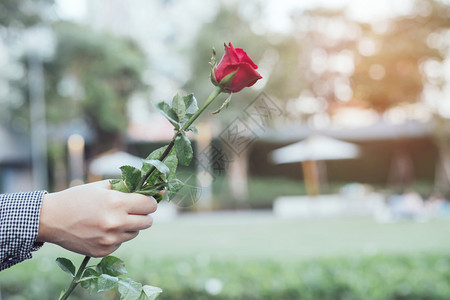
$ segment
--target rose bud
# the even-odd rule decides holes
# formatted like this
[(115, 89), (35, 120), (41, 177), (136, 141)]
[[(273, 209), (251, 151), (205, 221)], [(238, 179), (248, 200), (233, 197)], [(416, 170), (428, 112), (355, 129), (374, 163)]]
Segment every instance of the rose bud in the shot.
[(250, 87), (263, 77), (256, 71), (257, 66), (242, 48), (234, 48), (230, 42), (228, 47), (225, 43), (225, 51), (221, 60), (213, 69), (211, 75), (211, 80), (214, 85), (221, 87), (223, 92), (234, 93), (238, 92), (245, 87)]

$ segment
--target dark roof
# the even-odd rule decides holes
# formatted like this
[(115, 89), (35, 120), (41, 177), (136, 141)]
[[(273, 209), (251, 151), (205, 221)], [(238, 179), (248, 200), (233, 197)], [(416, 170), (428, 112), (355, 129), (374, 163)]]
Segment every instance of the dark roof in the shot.
[(415, 121), (411, 121), (400, 124), (390, 124), (384, 121), (379, 121), (369, 126), (349, 128), (329, 129), (324, 129), (316, 130), (306, 125), (300, 125), (276, 129), (270, 129), (260, 136), (260, 139), (273, 142), (279, 142), (284, 143), (302, 140), (313, 134), (319, 134), (343, 140), (352, 141), (379, 140), (389, 140), (405, 138), (417, 138), (429, 136), (433, 133), (432, 124), (428, 123), (423, 123)]

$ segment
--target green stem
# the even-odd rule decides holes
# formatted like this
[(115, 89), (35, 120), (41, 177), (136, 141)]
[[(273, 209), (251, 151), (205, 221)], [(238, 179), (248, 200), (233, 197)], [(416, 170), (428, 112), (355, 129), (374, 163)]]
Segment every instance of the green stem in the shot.
[(91, 257), (87, 256), (85, 256), (75, 276), (72, 280), (67, 290), (59, 300), (66, 300), (78, 284), (78, 282), (80, 279), (86, 266), (89, 261)]
[[(176, 137), (189, 128), (192, 124), (203, 112), (217, 97), (222, 91), (221, 87), (217, 87), (208, 97), (204, 103), (191, 117), (184, 125), (183, 127), (175, 132), (173, 137), (170, 143), (165, 150), (161, 155), (158, 160), (163, 161), (169, 154), (174, 146)], [(141, 179), (138, 186), (139, 191), (143, 187), (145, 183), (155, 170), (156, 169), (153, 165)]]
[[(222, 91), (222, 89), (221, 87), (217, 87), (209, 96), (205, 102), (190, 119), (186, 122), (182, 128), (182, 131), (184, 131), (188, 129), (189, 127), (203, 112), (216, 98)], [(178, 131), (177, 134), (179, 133)]]

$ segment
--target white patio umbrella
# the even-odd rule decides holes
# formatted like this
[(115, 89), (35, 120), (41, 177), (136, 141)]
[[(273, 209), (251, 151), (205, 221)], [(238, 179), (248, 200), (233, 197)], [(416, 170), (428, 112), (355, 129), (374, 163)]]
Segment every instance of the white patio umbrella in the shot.
[(271, 153), (271, 157), (274, 162), (278, 164), (297, 162), (321, 160), (329, 160), (350, 159), (358, 157), (359, 153), (359, 147), (351, 143), (341, 141), (336, 139), (321, 135), (313, 135), (302, 141), (275, 150)]
[(271, 156), (272, 161), (277, 164), (281, 164), (298, 162), (302, 162), (302, 166), (304, 174), (305, 182), (308, 194), (319, 194), (319, 177), (317, 165), (317, 161), (330, 160), (352, 159), (358, 157), (360, 151), (358, 146), (350, 143), (341, 141), (336, 139), (321, 135), (313, 135), (304, 140), (272, 151)]
[(119, 151), (110, 151), (100, 155), (93, 159), (89, 165), (89, 172), (94, 175), (101, 176), (117, 176), (121, 174), (120, 167), (124, 165), (128, 165), (133, 166), (137, 168), (141, 168), (142, 166), (143, 159), (125, 152)]

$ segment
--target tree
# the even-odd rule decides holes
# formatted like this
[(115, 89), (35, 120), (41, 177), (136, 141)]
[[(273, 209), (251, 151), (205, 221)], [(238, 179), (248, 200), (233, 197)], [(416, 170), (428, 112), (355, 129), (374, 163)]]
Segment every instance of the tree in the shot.
[[(400, 107), (412, 103), (434, 103), (427, 108), (433, 112), (435, 128), (434, 135), (440, 154), (439, 169), (443, 166), (444, 170), (436, 174), (445, 174), (445, 186), (449, 187), (450, 179), (450, 140), (448, 133), (448, 119), (442, 115), (436, 102), (441, 102), (445, 99), (436, 99), (436, 92), (431, 100), (423, 102), (427, 91), (432, 85), (434, 89), (441, 90), (446, 85), (444, 76), (430, 78), (427, 69), (441, 66), (448, 57), (449, 43), (445, 37), (450, 25), (450, 7), (438, 1), (430, 0), (415, 1), (415, 7), (411, 13), (378, 23), (365, 23), (353, 21), (345, 17), (344, 12), (318, 10), (312, 11), (301, 17), (302, 24), (308, 24), (304, 40), (308, 47), (305, 52), (306, 58), (311, 58), (311, 70), (307, 70), (310, 93), (316, 98), (326, 99), (328, 103), (328, 113), (332, 114), (335, 106), (355, 105), (374, 109), (381, 114), (395, 107)], [(334, 57), (350, 58), (351, 66), (349, 70), (336, 70)]]
[(26, 50), (24, 47), (24, 35), (30, 27), (45, 21), (43, 15), (44, 12), (51, 8), (54, 0), (39, 0), (35, 1), (25, 0), (4, 0), (0, 2), (0, 43), (2, 66), (0, 72), (0, 84), (2, 88), (0, 95), (0, 104), (3, 108), (0, 112), (0, 125), (11, 128), (20, 133), (25, 133), (28, 126), (27, 118), (24, 114), (24, 109), (26, 102), (26, 74), (24, 71), (26, 67), (25, 59), (21, 59)]
[(443, 101), (448, 101), (448, 99), (437, 99), (435, 94), (431, 99), (427, 99), (426, 90), (431, 88), (442, 89), (446, 85), (444, 76), (437, 78), (426, 71), (432, 66), (441, 66), (448, 57), (449, 43), (443, 35), (450, 28), (450, 7), (440, 2), (431, 0), (416, 1), (413, 14), (392, 20), (383, 33), (374, 32), (373, 27), (367, 26), (363, 32), (363, 38), (374, 43), (376, 50), (372, 55), (365, 55), (363, 45), (356, 43), (355, 48), (361, 51), (355, 51), (355, 71), (351, 78), (352, 86), (356, 99), (367, 103), (372, 107), (381, 112), (406, 103), (415, 103), (420, 102), (428, 106), (433, 115), (434, 137), (439, 153), (439, 158), (436, 168), (436, 188), (442, 191), (448, 192), (450, 181), (450, 138), (447, 130), (449, 123), (449, 118), (442, 116), (439, 108)]
[[(450, 25), (448, 17), (449, 8), (436, 1), (416, 1), (416, 14), (398, 18), (387, 24), (387, 30), (383, 33), (374, 32), (373, 27), (365, 26), (363, 33), (363, 38), (374, 43), (375, 50), (372, 56), (365, 54), (361, 42), (354, 47), (361, 50), (355, 52), (356, 67), (351, 79), (356, 98), (362, 101), (368, 101), (371, 106), (382, 112), (401, 103), (416, 102), (420, 100), (422, 91), (427, 80), (422, 70), (424, 61), (431, 59), (441, 61), (445, 58), (442, 52), (430, 46), (429, 41), (430, 34), (437, 32)], [(429, 11), (425, 13), (421, 10), (425, 7)]]
[(98, 153), (115, 147), (124, 147), (123, 136), (127, 129), (128, 121), (126, 106), (128, 99), (132, 93), (144, 87), (141, 78), (141, 74), (146, 65), (145, 56), (137, 45), (130, 40), (94, 31), (87, 27), (65, 22), (54, 24), (54, 28), (58, 43), (54, 59), (45, 65), (48, 106), (47, 116), (49, 123), (61, 125), (70, 120), (81, 119), (85, 121), (94, 134), (95, 138), (93, 143), (94, 153)]
[(36, 23), (42, 20), (41, 14), (44, 10), (49, 8), (53, 4), (54, 0), (38, 0), (34, 1), (28, 0), (2, 0), (0, 3), (0, 25), (7, 27), (18, 27), (22, 26), (27, 27)]

